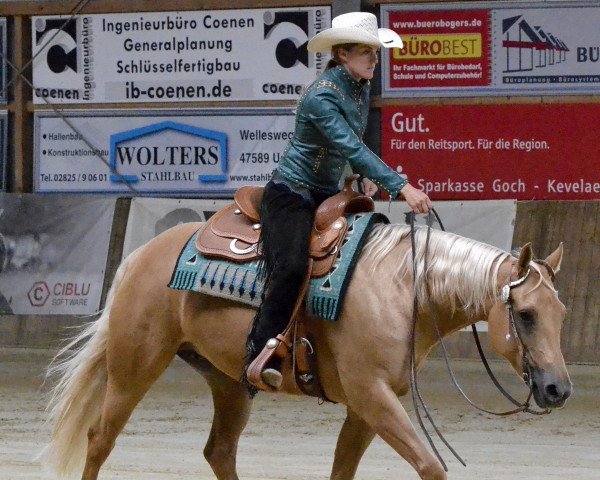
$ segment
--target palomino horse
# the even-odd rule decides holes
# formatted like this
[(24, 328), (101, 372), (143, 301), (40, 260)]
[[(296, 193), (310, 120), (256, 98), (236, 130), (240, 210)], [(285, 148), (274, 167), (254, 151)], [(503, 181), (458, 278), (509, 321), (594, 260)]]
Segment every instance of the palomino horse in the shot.
[[(204, 453), (218, 480), (237, 480), (236, 455), (238, 441), (248, 419), (252, 403), (245, 386), (237, 381), (242, 375), (246, 336), (255, 311), (241, 304), (192, 292), (176, 291), (166, 287), (180, 250), (200, 224), (183, 224), (166, 231), (129, 255), (118, 269), (102, 315), (61, 351), (68, 356), (49, 371), (62, 377), (53, 391), (50, 413), (55, 425), (51, 441), (45, 451), (46, 459), (60, 474), (71, 473), (85, 461), (82, 480), (95, 480), (135, 406), (178, 353), (193, 348), (204, 364), (200, 369), (212, 390), (214, 405), (213, 425)], [(417, 434), (399, 398), (409, 390), (413, 297), (413, 268), (409, 228), (399, 225), (376, 225), (370, 235), (350, 283), (339, 321), (329, 322), (312, 318), (305, 319), (317, 352), (318, 373), (328, 399), (347, 405), (347, 416), (338, 439), (331, 479), (353, 479), (361, 457), (377, 434), (413, 466), (422, 479), (446, 479), (446, 473), (442, 465)], [(530, 375), (535, 401), (542, 408), (562, 407), (571, 393), (571, 385), (560, 348), (560, 333), (565, 311), (550, 278), (560, 268), (562, 245), (544, 261), (533, 262), (530, 245), (525, 246), (517, 258), (494, 247), (444, 232), (432, 231), (428, 246), (427, 273), (423, 272), (426, 229), (416, 231), (416, 253), (417, 291), (429, 298), (422, 298), (416, 334), (416, 362), (420, 365), (438, 340), (432, 320), (434, 310), (444, 337), (480, 319), (487, 319), (494, 348), (509, 359), (519, 376), (526, 369)], [(525, 281), (510, 292), (518, 336), (514, 334), (500, 292), (502, 287), (526, 276)]]

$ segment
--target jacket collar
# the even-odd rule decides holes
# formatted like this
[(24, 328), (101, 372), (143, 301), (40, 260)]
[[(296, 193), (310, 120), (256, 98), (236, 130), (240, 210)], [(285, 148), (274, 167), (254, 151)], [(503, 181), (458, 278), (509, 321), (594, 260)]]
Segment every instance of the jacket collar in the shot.
[(358, 100), (364, 87), (369, 85), (371, 81), (357, 81), (352, 77), (343, 65), (338, 65), (328, 71), (328, 72), (332, 80), (339, 86), (352, 95), (354, 99)]

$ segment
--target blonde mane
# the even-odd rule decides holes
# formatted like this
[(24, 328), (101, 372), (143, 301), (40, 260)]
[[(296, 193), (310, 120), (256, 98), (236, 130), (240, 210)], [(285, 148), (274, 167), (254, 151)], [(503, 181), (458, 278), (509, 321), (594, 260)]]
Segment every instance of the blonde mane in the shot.
[[(425, 246), (427, 234), (427, 227), (416, 227), (415, 241), (416, 245), (417, 284), (420, 304), (426, 301), (427, 290), (424, 281), (427, 279), (429, 293), (433, 302), (449, 302), (453, 312), (458, 308), (476, 314), (481, 313), (487, 301), (498, 294), (497, 276), (499, 267), (510, 254), (496, 247), (450, 233), (431, 229), (427, 254), (427, 271), (425, 276)], [(398, 247), (404, 242), (403, 253), (390, 267), (395, 269), (393, 276), (398, 281), (408, 274), (412, 280), (412, 251), (410, 245), (410, 227), (405, 225), (385, 225), (381, 224), (374, 227), (364, 248), (363, 258), (368, 257), (372, 260), (371, 272), (384, 261), (389, 264), (388, 254)]]

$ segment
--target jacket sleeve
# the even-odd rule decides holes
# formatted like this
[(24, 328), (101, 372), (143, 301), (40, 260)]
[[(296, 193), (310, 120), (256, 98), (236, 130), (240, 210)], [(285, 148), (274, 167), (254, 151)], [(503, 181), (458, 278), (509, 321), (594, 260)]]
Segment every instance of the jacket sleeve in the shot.
[(407, 183), (407, 179), (401, 176), (386, 164), (364, 144), (347, 122), (341, 112), (339, 105), (340, 101), (336, 93), (327, 88), (321, 88), (316, 94), (306, 99), (304, 107), (307, 117), (328, 141), (331, 147), (337, 150), (341, 155), (347, 159), (351, 166), (353, 171), (372, 180), (379, 188), (385, 190), (392, 198), (396, 198), (403, 187)]

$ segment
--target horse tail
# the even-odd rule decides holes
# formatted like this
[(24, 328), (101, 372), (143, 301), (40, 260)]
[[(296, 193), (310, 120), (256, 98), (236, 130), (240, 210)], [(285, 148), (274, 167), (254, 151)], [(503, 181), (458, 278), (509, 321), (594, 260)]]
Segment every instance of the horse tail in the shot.
[(83, 326), (80, 332), (69, 341), (56, 355), (48, 368), (46, 379), (57, 376), (59, 380), (50, 392), (50, 399), (46, 410), (49, 412), (48, 421), (54, 425), (50, 441), (38, 457), (44, 465), (53, 469), (60, 477), (69, 475), (82, 466), (85, 458), (87, 446), (87, 433), (91, 425), (98, 421), (106, 392), (107, 374), (106, 348), (110, 313), (115, 294), (136, 252), (129, 255), (118, 268), (108, 293), (104, 309), (98, 319)]

